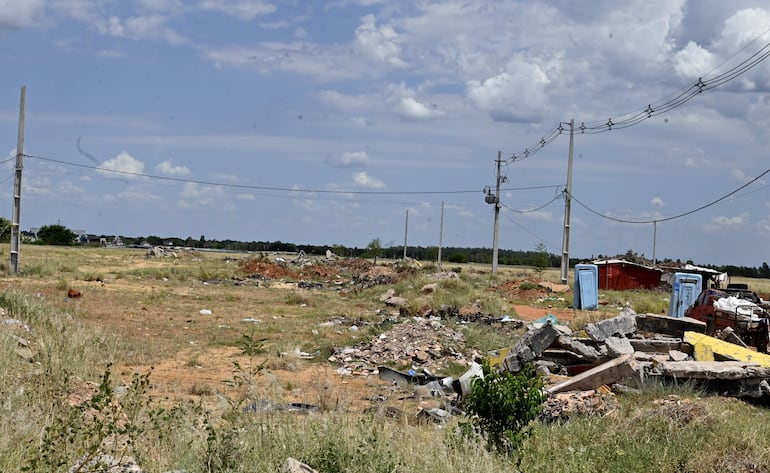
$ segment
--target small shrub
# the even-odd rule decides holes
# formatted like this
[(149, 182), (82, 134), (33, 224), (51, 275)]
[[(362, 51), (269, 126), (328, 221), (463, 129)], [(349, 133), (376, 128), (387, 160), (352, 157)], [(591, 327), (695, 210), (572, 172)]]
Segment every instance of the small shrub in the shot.
[(522, 290), (533, 290), (538, 288), (539, 286), (536, 284), (529, 281), (525, 281), (520, 284), (519, 289)]
[(485, 437), (488, 449), (497, 451), (504, 454), (511, 454), (531, 432), (528, 424), (540, 414), (546, 395), (543, 390), (543, 382), (532, 364), (528, 365), (519, 373), (512, 373), (505, 370), (493, 371), (486, 361), (483, 368), (484, 377), (475, 380), (470, 393), (464, 401), (464, 407), (471, 416), (470, 424), (466, 423), (461, 426), (467, 434), (476, 433)]

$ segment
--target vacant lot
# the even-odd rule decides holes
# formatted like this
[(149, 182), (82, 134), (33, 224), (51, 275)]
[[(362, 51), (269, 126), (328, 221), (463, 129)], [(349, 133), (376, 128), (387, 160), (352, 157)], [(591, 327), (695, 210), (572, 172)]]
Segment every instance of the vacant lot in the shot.
[[(576, 417), (565, 424), (536, 426), (533, 435), (514, 457), (502, 456), (458, 436), (459, 416), (446, 425), (423, 421), (417, 412), (441, 405), (431, 396), (381, 380), (374, 371), (378, 365), (459, 377), (473, 360), (514, 343), (525, 329), (515, 319), (533, 320), (551, 313), (578, 330), (587, 322), (615, 315), (627, 303), (649, 313), (665, 311), (668, 294), (655, 291), (601, 294), (603, 305), (598, 312), (583, 312), (570, 309), (572, 293), (548, 284), (558, 282), (558, 272), (503, 267), (495, 277), (484, 266), (416, 264), (311, 257), (294, 261), (295, 255), (254, 255), (177, 250), (149, 257), (146, 250), (23, 246), (20, 275), (3, 277), (0, 304), (6, 311), (4, 354), (0, 359), (3, 393), (0, 471), (65, 471), (91, 447), (104, 450), (116, 424), (131, 441), (126, 448), (149, 471), (275, 471), (288, 456), (300, 458), (325, 473), (336, 471), (376, 472), (521, 471), (768, 471), (770, 431), (755, 418), (767, 415), (765, 409), (729, 399), (705, 397), (690, 386), (657, 387), (607, 402), (598, 416)], [(117, 402), (99, 405), (102, 395)]]

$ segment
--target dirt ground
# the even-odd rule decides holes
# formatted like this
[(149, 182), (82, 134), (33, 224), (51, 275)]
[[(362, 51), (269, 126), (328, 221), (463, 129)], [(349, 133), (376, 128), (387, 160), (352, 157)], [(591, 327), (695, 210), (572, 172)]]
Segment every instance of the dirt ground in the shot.
[[(324, 265), (282, 265), (258, 258), (240, 262), (242, 277), (235, 281), (158, 278), (142, 276), (97, 278), (68, 284), (83, 296), (71, 299), (60, 283), (24, 278), (3, 281), (3, 286), (27, 286), (28, 290), (62, 308), (87, 324), (116, 338), (121, 356), (114, 371), (125, 381), (134, 373), (152, 370), (150, 395), (159, 401), (199, 403), (216, 410), (257, 399), (282, 404), (291, 403), (358, 412), (390, 406), (410, 417), (422, 407), (437, 406), (436, 399), (415, 395), (413, 387), (401, 387), (382, 380), (371, 369), (374, 352), (386, 352), (391, 365), (406, 370), (431, 366), (438, 375), (450, 367), (466, 366), (475, 354), (462, 350), (462, 333), (445, 320), (414, 325), (397, 339), (389, 338), (395, 324), (410, 320), (376, 299), (357, 300), (350, 286), (365, 288), (394, 283), (414, 272), (412, 268), (395, 268), (374, 265), (362, 260), (344, 260)], [(542, 287), (520, 291), (521, 281), (509, 280), (495, 289), (508, 300), (518, 301), (510, 305), (518, 320), (531, 321), (551, 313), (564, 322), (575, 316), (574, 310), (548, 307), (547, 297), (571, 297), (571, 292), (557, 293)], [(156, 270), (169, 262), (135, 258), (137, 270)], [(383, 314), (384, 326), (371, 325), (371, 314)], [(390, 341), (404, 352), (382, 346)]]

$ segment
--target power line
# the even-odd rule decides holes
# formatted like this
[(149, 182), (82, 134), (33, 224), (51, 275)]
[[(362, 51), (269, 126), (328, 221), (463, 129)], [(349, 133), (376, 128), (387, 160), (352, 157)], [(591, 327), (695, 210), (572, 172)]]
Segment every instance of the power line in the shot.
[(563, 195), (560, 193), (552, 199), (544, 204), (535, 208), (527, 210), (520, 210), (514, 209), (506, 205), (501, 202), (501, 206), (512, 212), (520, 214), (533, 213), (541, 210), (560, 198)]
[[(39, 156), (25, 154), (24, 156), (30, 158), (70, 166), (98, 171), (151, 179), (185, 183), (192, 183), (196, 184), (229, 188), (257, 190), (278, 191), (282, 192), (299, 193), (337, 194), (346, 195), (434, 195), (457, 194), (479, 193), (479, 190), (426, 191), (369, 191), (347, 190), (308, 189), (250, 185), (208, 181), (156, 175), (104, 168), (99, 166), (95, 166), (69, 162), (61, 160)], [(521, 188), (524, 190), (529, 188)]]
[[(770, 56), (770, 43), (767, 43), (747, 59), (725, 72), (710, 78), (700, 78), (694, 83), (680, 90), (680, 94), (671, 94), (655, 102), (649, 103), (646, 108), (617, 116), (614, 121), (611, 116), (606, 122), (583, 122), (574, 130), (581, 134), (596, 134), (630, 127), (648, 119), (671, 111), (684, 105), (702, 92), (721, 86), (747, 72), (762, 62)], [(520, 161), (533, 155), (555, 140), (560, 135), (565, 133), (565, 123), (561, 122), (534, 144), (517, 153), (513, 153), (509, 159), (512, 162)], [(708, 73), (709, 74), (737, 55), (770, 31), (768, 29)]]
[(591, 208), (579, 200), (573, 195), (570, 197), (589, 212), (602, 218), (620, 223), (637, 224), (648, 224), (658, 222), (663, 222), (677, 219), (685, 217), (710, 207), (734, 195), (770, 173), (770, 168), (763, 172), (746, 183), (724, 195), (708, 203), (691, 210), (667, 217), (658, 218), (651, 220), (630, 220), (617, 218), (605, 215)]

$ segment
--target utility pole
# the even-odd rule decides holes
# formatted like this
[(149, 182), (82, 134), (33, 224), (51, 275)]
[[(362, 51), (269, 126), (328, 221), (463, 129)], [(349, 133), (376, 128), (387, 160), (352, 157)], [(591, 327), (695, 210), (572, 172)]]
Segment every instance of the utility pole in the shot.
[(404, 244), (403, 256), (404, 260), (406, 259), (407, 255), (407, 244), (408, 224), (408, 208), (406, 211), (405, 229)]
[(437, 263), (439, 270), (441, 270), (442, 256), (443, 235), (444, 215), (444, 202), (442, 201), (441, 211), (440, 226), (439, 242), (438, 253)]
[(657, 220), (654, 220), (653, 223), (653, 267), (657, 267), (656, 252), (656, 248), (657, 226)]
[(569, 263), (569, 240), (572, 184), (573, 153), (574, 137), (574, 118), (570, 122), (570, 134), (568, 158), (568, 169), (567, 182), (565, 194), (565, 203), (564, 222), (561, 267), (561, 283), (566, 285), (568, 281)]
[(10, 259), (9, 270), (11, 274), (17, 274), (18, 271), (21, 235), (20, 226), (21, 204), (21, 186), (24, 152), (23, 153), (24, 137), (24, 123), (25, 103), (26, 87), (22, 85), (21, 89), (18, 131), (14, 186), (13, 191), (13, 201), (10, 250)]
[(499, 232), (499, 216), (501, 204), (500, 201), (501, 169), (502, 156), (501, 151), (498, 151), (497, 167), (495, 200), (494, 202), (495, 206), (494, 223), (493, 246), (492, 273), (493, 275), (497, 275), (498, 263)]

